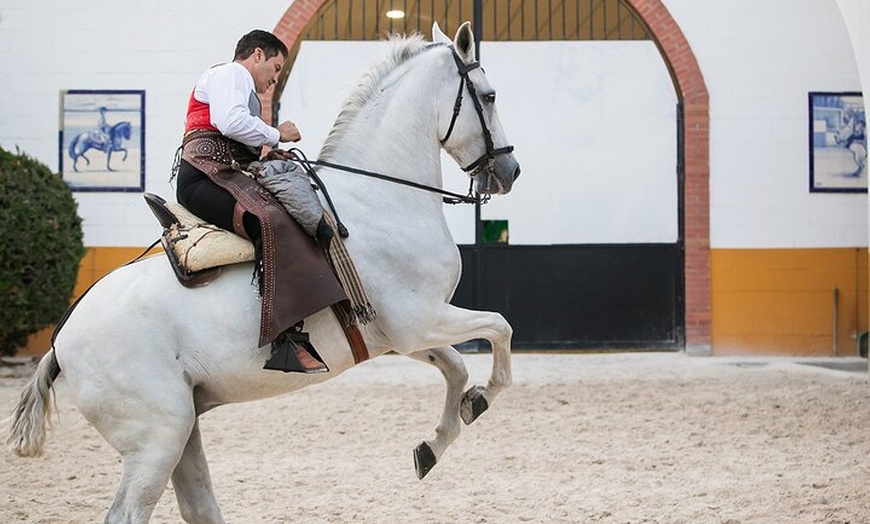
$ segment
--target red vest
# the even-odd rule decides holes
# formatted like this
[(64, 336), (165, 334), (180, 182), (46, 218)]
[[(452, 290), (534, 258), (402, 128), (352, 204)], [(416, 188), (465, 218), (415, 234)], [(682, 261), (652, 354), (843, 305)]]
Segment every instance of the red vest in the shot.
[(195, 99), (193, 91), (189, 100), (185, 129), (185, 132), (202, 129), (218, 131), (218, 129), (211, 124), (210, 117), (210, 106)]

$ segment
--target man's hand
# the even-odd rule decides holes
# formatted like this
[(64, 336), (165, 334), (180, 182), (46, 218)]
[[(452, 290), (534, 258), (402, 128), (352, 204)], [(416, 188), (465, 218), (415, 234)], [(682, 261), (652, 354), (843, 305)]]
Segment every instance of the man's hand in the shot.
[(264, 161), (279, 160), (296, 160), (296, 156), (292, 152), (276, 148), (269, 151), (263, 158)]
[(298, 142), (302, 138), (300, 133), (296, 126), (293, 122), (289, 121), (285, 121), (280, 124), (277, 128), (279, 131), (280, 136), (279, 141), (282, 142)]

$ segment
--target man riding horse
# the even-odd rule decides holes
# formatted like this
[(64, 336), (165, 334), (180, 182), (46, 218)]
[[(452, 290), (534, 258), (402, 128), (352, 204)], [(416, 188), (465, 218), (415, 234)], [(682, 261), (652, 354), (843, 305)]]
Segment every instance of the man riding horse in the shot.
[[(288, 269), (298, 257), (297, 250), (286, 254), (272, 239), (284, 236), (275, 233), (283, 228), (293, 228), (292, 219), (257, 182), (240, 172), (248, 170), (251, 163), (259, 160), (263, 146), (274, 148), (281, 142), (296, 142), (302, 137), (294, 122), (284, 121), (275, 128), (261, 120), (261, 105), (257, 94), (263, 94), (275, 83), (288, 55), (288, 48), (278, 37), (266, 31), (253, 30), (237, 42), (233, 61), (213, 67), (202, 74), (190, 96), (180, 163), (177, 167), (177, 201), (201, 219), (252, 240), (262, 261), (259, 274), (264, 304), (261, 325), (261, 344), (273, 344), (273, 357), (283, 361), (280, 370), (307, 373), (319, 373), (328, 371), (297, 323), (305, 315), (297, 311), (274, 311), (269, 301), (293, 293)], [(317, 298), (317, 310), (343, 300), (343, 292), (331, 276), (319, 271), (312, 277), (323, 281), (321, 296)], [(269, 158), (289, 158), (285, 152), (273, 150)]]
[[(434, 24), (431, 44), (418, 35), (391, 39), (388, 56), (372, 66), (346, 101), (319, 155), (322, 175), (329, 176), (334, 202), (353, 231), (345, 246), (378, 313), (359, 333), (371, 358), (392, 352), (435, 366), (444, 377), (444, 404), (434, 434), (414, 447), (413, 458), (418, 479), (427, 475), (459, 436), (462, 423), (470, 424), (486, 411), (512, 381), (510, 324), (498, 312), (474, 311), (450, 304), (462, 271), (461, 257), (444, 215), (441, 156), (443, 150), (468, 174), (478, 194), (507, 194), (521, 171), (497, 114), (495, 89), (476, 60), (474, 35), (469, 23), (463, 23), (452, 40)], [(63, 374), (65, 391), (88, 421), (120, 455), (124, 470), (104, 522), (112, 524), (147, 524), (168, 483), (172, 483), (180, 518), (192, 523), (224, 523), (213, 489), (199, 424), (201, 415), (221, 406), (267, 398), (299, 390), (334, 378), (359, 363), (338, 314), (318, 310), (302, 317), (330, 372), (316, 375), (264, 373), (261, 362), (272, 360), (270, 343), (263, 344), (262, 301), (250, 291), (252, 263), (235, 263), (222, 268), (220, 277), (195, 290), (178, 284), (178, 275), (163, 257), (148, 257), (110, 272), (84, 295), (53, 337), (52, 346), (23, 390), (9, 422), (8, 448), (18, 456), (35, 456), (43, 451), (54, 383)], [(466, 389), (470, 374), (454, 344), (475, 339), (486, 339), (492, 347), (492, 365), (487, 383)], [(184, 153), (195, 161), (230, 157), (229, 147), (246, 147), (217, 131), (207, 131), (222, 137), (209, 141), (187, 137)], [(374, 180), (369, 176), (331, 176), (352, 165), (404, 176)], [(236, 174), (219, 164), (207, 168), (218, 186)], [(263, 251), (267, 250), (269, 222), (260, 220)], [(290, 292), (310, 284), (308, 277), (291, 279)], [(293, 244), (292, 256), (280, 265), (304, 257), (304, 249)], [(249, 194), (226, 184), (239, 203)], [(315, 242), (303, 231), (303, 239), (317, 250)], [(256, 176), (262, 181), (270, 161)]]

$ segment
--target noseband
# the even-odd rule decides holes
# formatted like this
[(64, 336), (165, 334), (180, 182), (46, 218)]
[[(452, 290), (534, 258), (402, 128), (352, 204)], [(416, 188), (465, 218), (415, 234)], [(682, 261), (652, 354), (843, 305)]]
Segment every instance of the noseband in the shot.
[(459, 56), (455, 49), (451, 46), (450, 48), (461, 78), (451, 121), (445, 137), (439, 141), (444, 145), (450, 137), (460, 112), (463, 98), (463, 89), (466, 85), (476, 110), (483, 132), (486, 148), (486, 152), (476, 160), (462, 169), (473, 178), (485, 169), (491, 167), (497, 155), (512, 153), (514, 147), (510, 145), (499, 148), (494, 147), (492, 136), (485, 120), (482, 106), (473, 83), (469, 76), (469, 72), (481, 66), (477, 61), (466, 65)]

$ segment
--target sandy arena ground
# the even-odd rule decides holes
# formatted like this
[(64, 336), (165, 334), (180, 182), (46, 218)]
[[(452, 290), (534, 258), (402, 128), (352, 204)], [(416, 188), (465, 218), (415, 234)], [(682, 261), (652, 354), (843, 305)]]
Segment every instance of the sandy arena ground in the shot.
[[(814, 365), (830, 360), (697, 358), (671, 353), (583, 355), (514, 354), (514, 383), (479, 420), (467, 428), (425, 480), (416, 480), (411, 452), (421, 439), (432, 436), (442, 405), (443, 383), (436, 369), (403, 357), (389, 355), (353, 369), (336, 380), (302, 392), (255, 403), (222, 407), (202, 417), (202, 429), (215, 489), (228, 523), (660, 523), (769, 524), (870, 522), (870, 387), (864, 359), (838, 359), (853, 371), (831, 370)], [(100, 523), (113, 496), (121, 469), (120, 459), (73, 407), (61, 378), (58, 397), (60, 417), (48, 439), (44, 457), (26, 460), (4, 453), (0, 467), (0, 523)], [(181, 523), (170, 486), (158, 504), (152, 523)], [(19, 377), (0, 378), (0, 407), (8, 413), (25, 381)], [(488, 377), (490, 354), (466, 356), (473, 382), (481, 383)]]

